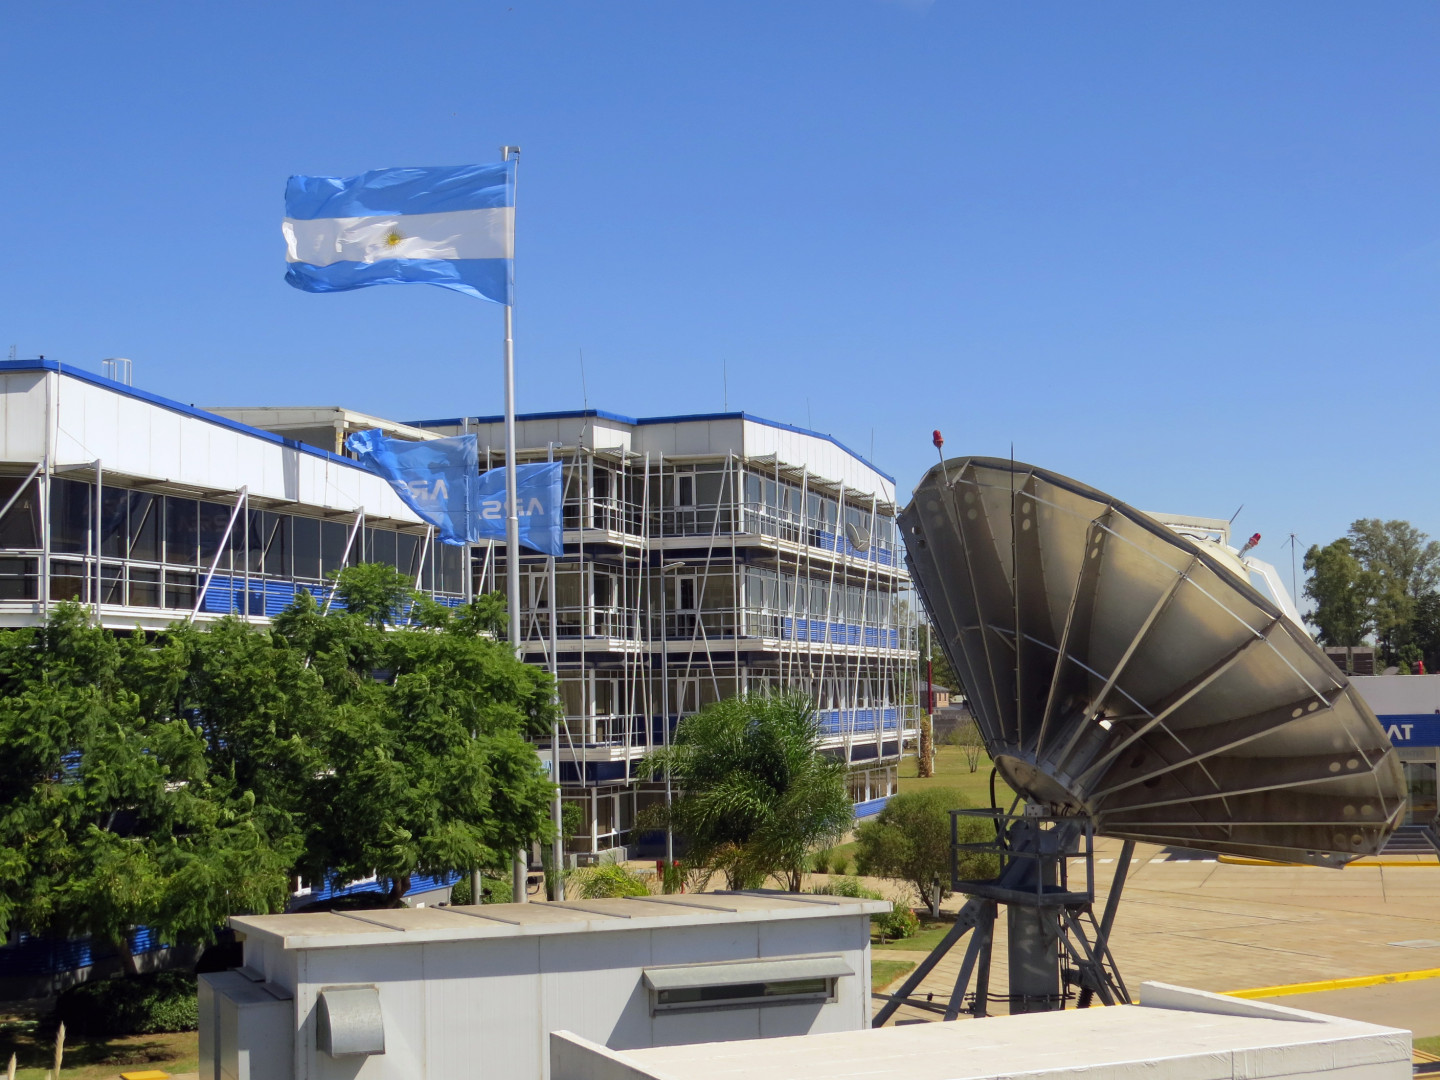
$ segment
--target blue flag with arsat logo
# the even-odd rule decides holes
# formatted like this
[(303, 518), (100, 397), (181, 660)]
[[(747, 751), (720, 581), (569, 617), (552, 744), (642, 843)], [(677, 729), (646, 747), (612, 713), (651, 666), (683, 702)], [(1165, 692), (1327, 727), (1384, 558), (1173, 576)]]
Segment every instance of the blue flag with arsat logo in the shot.
[[(387, 479), (400, 497), (424, 520), (433, 525), (440, 540), (453, 545), (505, 539), (505, 470), (497, 469), (478, 475), (477, 437), (472, 434), (421, 442), (389, 439), (378, 428), (350, 435), (345, 443), (365, 468)], [(520, 542), (544, 554), (563, 555), (562, 476), (560, 462), (516, 466)]]

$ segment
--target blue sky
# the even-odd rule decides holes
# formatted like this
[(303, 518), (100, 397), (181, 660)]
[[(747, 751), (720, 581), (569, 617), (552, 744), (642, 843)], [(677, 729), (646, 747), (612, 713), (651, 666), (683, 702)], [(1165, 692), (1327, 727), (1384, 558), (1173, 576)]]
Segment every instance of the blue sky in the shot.
[(133, 357), (137, 385), (196, 404), (342, 404), (399, 418), (498, 412), (501, 309), (433, 288), (391, 288), (315, 297), (283, 284), (282, 191), (289, 173), (348, 174), (381, 166), (494, 160), (502, 143), (520, 144), (516, 329), (519, 404), (526, 411), (580, 407), (582, 349), (590, 405), (636, 415), (718, 410), (728, 406), (832, 433), (911, 486), (934, 460), (929, 431), (942, 428), (949, 452), (1008, 455), (1060, 470), (1145, 508), (1228, 517), (1243, 502), (1236, 531), (1265, 533), (1261, 553), (1289, 569), (1283, 540), (1330, 541), (1356, 516), (1405, 517), (1438, 536), (1436, 366), (1439, 337), (1440, 8), (1432, 3), (993, 4), (826, 0), (814, 3), (468, 3), (415, 5), (9, 4), (0, 15), (0, 180), (9, 255), (0, 265), (0, 346), (97, 369), (103, 356)]

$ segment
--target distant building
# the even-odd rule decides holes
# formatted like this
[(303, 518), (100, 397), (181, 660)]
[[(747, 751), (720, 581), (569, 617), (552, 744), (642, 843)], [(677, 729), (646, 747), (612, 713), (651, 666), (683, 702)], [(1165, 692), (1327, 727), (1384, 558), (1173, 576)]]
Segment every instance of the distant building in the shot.
[(1344, 673), (1353, 676), (1367, 676), (1379, 674), (1375, 668), (1375, 651), (1373, 647), (1364, 646), (1354, 647), (1342, 647), (1328, 646), (1324, 648), (1326, 656)]
[(923, 710), (927, 705), (937, 712), (941, 710), (950, 708), (953, 689), (941, 685), (928, 683), (922, 680), (917, 686), (918, 703)]
[(1440, 675), (1355, 676), (1351, 681), (1366, 702), (1376, 714), (1399, 755), (1404, 772), (1409, 803), (1403, 825), (1424, 826), (1437, 822), (1437, 776), (1440, 772)]

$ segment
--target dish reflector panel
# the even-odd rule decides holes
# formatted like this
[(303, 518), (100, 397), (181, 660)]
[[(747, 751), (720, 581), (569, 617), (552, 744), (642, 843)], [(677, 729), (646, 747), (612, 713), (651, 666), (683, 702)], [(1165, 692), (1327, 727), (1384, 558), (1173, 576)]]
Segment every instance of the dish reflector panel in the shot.
[(1404, 787), (1399, 759), (1370, 708), (1309, 636), (1216, 554), (1098, 490), (1043, 469), (999, 459), (960, 458), (930, 469), (901, 516), (909, 567), (996, 766), (1017, 793), (1058, 813), (1088, 814), (1103, 835), (1244, 856), (1334, 866), (1378, 852), (1404, 812)]

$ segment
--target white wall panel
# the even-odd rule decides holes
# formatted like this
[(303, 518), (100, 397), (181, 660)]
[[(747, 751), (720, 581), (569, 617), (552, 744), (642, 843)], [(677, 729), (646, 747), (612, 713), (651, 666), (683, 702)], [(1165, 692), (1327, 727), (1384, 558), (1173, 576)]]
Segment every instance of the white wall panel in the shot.
[(550, 1024), (537, 1023), (542, 1007), (539, 976), (540, 938), (532, 937), (493, 941), (425, 945), (425, 972), (428, 988), (426, 1024), (431, 1077), (466, 1077), (472, 1080), (509, 1080), (513, 1077), (540, 1075), (545, 1056), (545, 1042)]
[(562, 1027), (613, 1047), (646, 1046), (650, 1035), (649, 1000), (640, 983), (642, 967), (652, 962), (650, 952), (651, 934), (647, 930), (554, 936), (541, 939), (542, 991), (547, 1029)]
[(35, 464), (43, 458), (45, 443), (45, 372), (16, 372), (0, 375), (0, 423), (4, 423), (0, 435), (0, 456), (5, 461)]
[[(348, 512), (362, 505), (368, 515), (418, 524), (419, 520), (384, 480), (363, 470), (204, 418), (180, 412), (109, 387), (92, 384), (63, 374), (54, 375), (57, 403), (56, 468), (92, 463), (98, 457), (106, 471), (226, 493), (248, 485), (253, 495)], [(0, 376), (0, 415), (5, 425), (0, 437), (4, 461), (36, 461), (43, 455), (45, 413), (44, 372), (14, 372)]]

